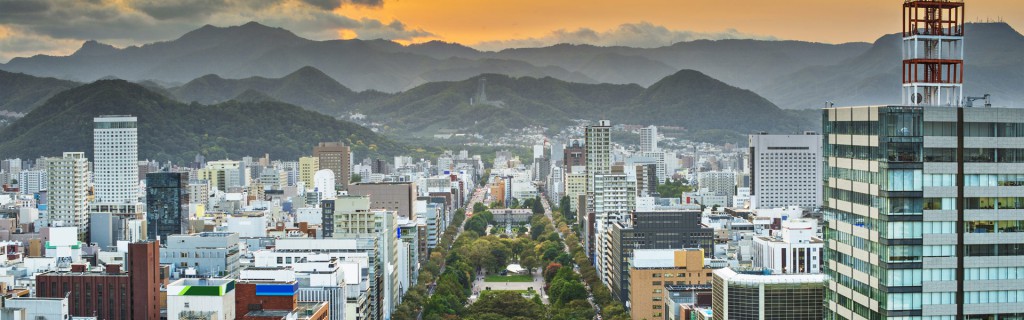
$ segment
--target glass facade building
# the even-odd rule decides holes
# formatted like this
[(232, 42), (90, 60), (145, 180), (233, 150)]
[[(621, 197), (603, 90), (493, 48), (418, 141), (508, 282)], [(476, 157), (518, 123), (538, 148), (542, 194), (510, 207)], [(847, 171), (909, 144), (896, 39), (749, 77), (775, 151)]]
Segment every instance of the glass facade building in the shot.
[(147, 173), (146, 181), (147, 229), (148, 239), (154, 240), (159, 239), (162, 243), (166, 243), (168, 235), (190, 233), (189, 214), (189, 180), (188, 173), (168, 172), (161, 172), (157, 173)]
[(823, 115), (825, 170), (825, 271), (829, 278), (826, 295), (826, 319), (897, 319), (902, 320), (1017, 319), (1024, 310), (1024, 297), (1019, 290), (1024, 287), (1024, 244), (1024, 192), (1019, 175), (1024, 172), (1024, 129), (1024, 110), (999, 108), (962, 108), (907, 106), (827, 108)]

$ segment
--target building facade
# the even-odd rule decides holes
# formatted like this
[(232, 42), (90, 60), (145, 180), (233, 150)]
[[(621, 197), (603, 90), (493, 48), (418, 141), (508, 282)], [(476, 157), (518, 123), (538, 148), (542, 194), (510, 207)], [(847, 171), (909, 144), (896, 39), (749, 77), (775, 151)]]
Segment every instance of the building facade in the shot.
[(382, 209), (396, 211), (400, 217), (412, 220), (416, 220), (414, 207), (418, 194), (415, 182), (387, 182), (385, 183), (360, 183), (349, 185), (348, 188), (349, 194), (355, 196), (369, 196), (371, 202), (370, 209)]
[(95, 203), (122, 204), (134, 203), (138, 201), (138, 137), (137, 118), (129, 116), (102, 116), (94, 118), (94, 169)]
[(712, 311), (714, 320), (761, 320), (790, 319), (794, 320), (823, 319), (824, 309), (821, 299), (825, 290), (825, 276), (821, 274), (803, 274), (773, 275), (763, 270), (748, 270), (736, 271), (730, 268), (723, 268), (712, 271)]
[(160, 252), (160, 264), (173, 264), (178, 272), (170, 278), (186, 276), (219, 277), (237, 277), (240, 268), (239, 261), (240, 256), (239, 247), (239, 238), (237, 233), (215, 232), (205, 232), (196, 234), (180, 235), (169, 235), (166, 245)]
[(322, 142), (313, 148), (313, 157), (318, 158), (319, 166), (320, 169), (327, 169), (334, 172), (335, 182), (335, 187), (346, 191), (350, 183), (351, 175), (351, 151), (350, 147), (340, 142)]
[(628, 302), (632, 319), (665, 319), (666, 291), (669, 286), (710, 286), (712, 270), (705, 262), (705, 255), (702, 249), (642, 249), (634, 251), (634, 256), (629, 269), (629, 281), (624, 288), (629, 291)]
[(162, 243), (167, 243), (167, 236), (174, 234), (191, 234), (189, 211), (190, 198), (188, 173), (170, 172), (147, 173), (146, 179), (147, 234), (149, 239), (159, 239)]
[(83, 152), (65, 152), (62, 158), (51, 159), (48, 164), (48, 177), (47, 208), (50, 225), (55, 226), (77, 227), (80, 240), (85, 241), (88, 230), (88, 183), (89, 175), (88, 162)]
[(750, 155), (749, 162), (751, 185), (751, 195), (756, 196), (758, 206), (764, 208), (773, 208), (797, 206), (807, 209), (818, 208), (823, 204), (822, 177), (822, 136), (812, 132), (799, 135), (779, 135), (757, 134), (749, 136)]
[(305, 188), (309, 189), (313, 188), (314, 184), (314, 174), (320, 170), (319, 157), (300, 157), (298, 162), (299, 168), (299, 178), (298, 180), (304, 183)]
[(826, 174), (825, 272), (829, 277), (826, 305), (829, 309), (826, 319), (913, 317), (932, 319), (991, 319), (1024, 312), (1024, 295), (1019, 294), (1019, 273), (1024, 267), (1024, 241), (1019, 213), (1024, 209), (1024, 176), (1019, 175), (1024, 153), (1020, 140), (1024, 133), (1024, 110), (1009, 108), (962, 108), (915, 106), (872, 106), (863, 107), (829, 108), (824, 111)]
[(615, 297), (623, 301), (629, 301), (629, 269), (634, 257), (634, 251), (640, 249), (667, 249), (698, 248), (709, 257), (714, 249), (713, 236), (714, 230), (701, 224), (700, 210), (656, 210), (654, 211), (639, 211), (634, 213), (631, 220), (627, 222), (616, 222), (610, 225), (607, 231), (602, 235), (604, 248), (599, 263), (603, 266), (600, 274), (603, 282), (607, 284)]

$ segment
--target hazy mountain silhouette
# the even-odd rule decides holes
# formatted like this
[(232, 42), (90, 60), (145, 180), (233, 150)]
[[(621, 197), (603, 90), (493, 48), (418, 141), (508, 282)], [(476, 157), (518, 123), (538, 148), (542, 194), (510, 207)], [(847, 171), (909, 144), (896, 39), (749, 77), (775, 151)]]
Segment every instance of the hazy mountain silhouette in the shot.
[(0, 130), (0, 153), (11, 157), (32, 158), (43, 156), (57, 156), (66, 151), (92, 152), (92, 119), (98, 115), (115, 114), (129, 114), (139, 118), (139, 159), (173, 160), (178, 162), (189, 161), (198, 152), (212, 159), (231, 158), (267, 153), (280, 158), (292, 159), (308, 153), (317, 141), (345, 141), (353, 145), (356, 152), (372, 151), (387, 154), (395, 154), (406, 151), (404, 147), (356, 124), (338, 120), (285, 103), (270, 101), (248, 102), (230, 101), (214, 105), (184, 104), (146, 89), (142, 86), (121, 80), (102, 80), (68, 90), (56, 95), (14, 123)]
[[(827, 99), (843, 106), (852, 105), (894, 104), (901, 103), (901, 57), (901, 34), (890, 34), (879, 38), (868, 51), (856, 57), (831, 66), (809, 67), (767, 82), (753, 89), (784, 108), (821, 108)], [(965, 94), (969, 96), (979, 96), (985, 93), (993, 94), (993, 101), (996, 106), (1022, 106), (1024, 99), (1024, 37), (1006, 23), (971, 23), (966, 25), (965, 36)]]

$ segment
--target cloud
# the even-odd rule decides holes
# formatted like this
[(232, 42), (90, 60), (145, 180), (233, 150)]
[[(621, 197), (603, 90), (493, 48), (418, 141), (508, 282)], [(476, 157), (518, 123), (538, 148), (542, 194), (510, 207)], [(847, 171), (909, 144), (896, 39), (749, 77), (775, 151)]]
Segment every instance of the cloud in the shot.
[(408, 40), (434, 36), (421, 28), (412, 28), (399, 21), (386, 22), (373, 19), (352, 19), (335, 10), (347, 6), (379, 7), (385, 4), (383, 0), (124, 0), (0, 0), (0, 27), (8, 31), (0, 36), (3, 41), (0, 52), (0, 63), (14, 56), (32, 55), (36, 53), (57, 54), (70, 54), (86, 40), (96, 40), (118, 46), (125, 46), (170, 40), (206, 24), (221, 26), (238, 25), (253, 21), (290, 30), (301, 36), (316, 40), (337, 39), (341, 30), (362, 38)]
[(665, 27), (647, 22), (623, 24), (613, 29), (602, 31), (598, 31), (588, 28), (582, 28), (574, 30), (559, 29), (541, 37), (535, 37), (481, 42), (470, 46), (483, 50), (499, 50), (509, 48), (532, 47), (543, 47), (562, 43), (577, 44), (588, 44), (600, 46), (624, 46), (646, 48), (666, 46), (679, 42), (706, 39), (714, 40), (723, 39), (759, 39), (774, 40), (775, 38), (742, 33), (734, 29), (730, 29), (720, 32), (707, 33), (669, 29)]

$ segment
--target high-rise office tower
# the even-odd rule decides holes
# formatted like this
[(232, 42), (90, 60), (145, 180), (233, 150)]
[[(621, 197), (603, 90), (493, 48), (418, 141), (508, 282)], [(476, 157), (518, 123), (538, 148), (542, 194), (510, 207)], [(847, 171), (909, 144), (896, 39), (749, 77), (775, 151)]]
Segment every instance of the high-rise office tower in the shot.
[(1021, 168), (1024, 156), (1019, 140), (1024, 136), (1024, 109), (958, 107), (961, 78), (963, 29), (963, 1), (905, 1), (904, 6), (904, 106), (825, 108), (823, 118), (825, 169), (826, 228), (825, 271), (829, 278), (826, 293), (826, 319), (1012, 319), (1024, 311), (1024, 292), (1020, 292), (1024, 258), (1024, 244), (1021, 211), (1024, 207), (1024, 196), (1019, 189), (1024, 183)]
[(350, 183), (351, 175), (351, 152), (350, 147), (340, 142), (322, 142), (317, 146), (313, 148), (313, 156), (319, 158), (319, 168), (333, 171), (335, 175), (336, 187), (346, 191)]
[(1024, 175), (1020, 175), (1024, 152), (1017, 141), (1024, 136), (1024, 110), (1004, 108), (957, 108), (933, 106), (880, 106), (826, 109), (825, 133), (828, 137), (824, 152), (827, 157), (825, 195), (827, 202), (824, 212), (827, 221), (826, 272), (831, 278), (828, 302), (831, 319), (849, 318), (851, 310), (859, 310), (867, 318), (924, 315), (966, 319), (995, 319), (993, 315), (1024, 311), (1024, 295), (1017, 294), (1020, 273), (1024, 268), (1023, 218), (1016, 213), (1024, 209), (1024, 194), (1019, 190), (1024, 183)]
[(147, 230), (148, 240), (159, 240), (163, 243), (167, 243), (167, 236), (174, 234), (190, 234), (189, 211), (190, 198), (189, 193), (189, 178), (188, 173), (169, 172), (147, 173), (146, 180), (146, 194), (147, 222), (148, 226)]
[(611, 174), (611, 126), (609, 120), (601, 120), (595, 125), (585, 127), (585, 138), (584, 147), (586, 151), (586, 210), (581, 210), (586, 214), (579, 214), (579, 220), (583, 226), (584, 236), (583, 242), (585, 251), (593, 258), (595, 235), (594, 227), (597, 217), (590, 218), (594, 211), (594, 191), (595, 175)]
[(652, 125), (652, 126), (645, 127), (640, 129), (640, 136), (641, 140), (640, 145), (640, 152), (656, 152), (660, 151), (658, 147), (658, 138), (657, 127)]
[(62, 157), (49, 160), (47, 173), (48, 179), (47, 206), (48, 212), (47, 216), (51, 226), (77, 227), (80, 240), (85, 241), (88, 230), (88, 179), (89, 175), (88, 162), (83, 152), (65, 152)]
[(94, 118), (94, 169), (95, 203), (124, 204), (138, 202), (138, 137), (137, 118), (129, 116), (102, 116)]
[(816, 208), (822, 205), (822, 136), (812, 132), (799, 135), (779, 135), (757, 134), (749, 135), (751, 194), (757, 197), (758, 208), (774, 208), (792, 206), (798, 206), (807, 209)]
[(572, 168), (574, 166), (581, 166), (585, 167), (587, 165), (586, 160), (586, 154), (585, 143), (583, 139), (570, 139), (563, 150), (563, 163), (567, 170)]
[(314, 176), (316, 172), (320, 170), (319, 157), (300, 157), (299, 160), (299, 181), (302, 181), (304, 183), (304, 187), (308, 189), (312, 189), (314, 185)]

